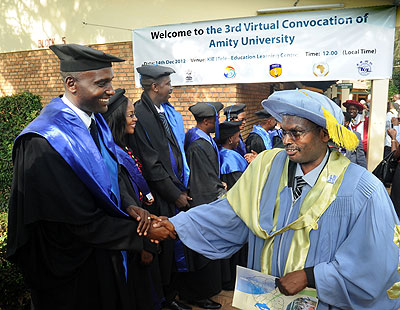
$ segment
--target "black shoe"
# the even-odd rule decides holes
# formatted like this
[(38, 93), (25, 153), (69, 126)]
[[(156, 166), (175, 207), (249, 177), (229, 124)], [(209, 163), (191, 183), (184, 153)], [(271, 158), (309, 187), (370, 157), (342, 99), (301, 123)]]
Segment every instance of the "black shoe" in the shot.
[(201, 299), (203, 300), (189, 301), (189, 303), (197, 306), (201, 308), (208, 309), (219, 309), (221, 308), (221, 304), (217, 303), (210, 299)]
[(190, 310), (193, 308), (181, 302), (176, 300), (174, 300), (169, 304), (165, 306), (164, 307), (164, 308), (174, 310)]

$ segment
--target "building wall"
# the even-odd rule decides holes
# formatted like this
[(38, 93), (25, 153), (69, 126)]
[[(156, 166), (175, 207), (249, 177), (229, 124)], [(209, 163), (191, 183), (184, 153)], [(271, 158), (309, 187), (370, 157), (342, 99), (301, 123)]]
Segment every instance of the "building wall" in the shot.
[[(4, 68), (0, 72), (0, 97), (26, 91), (41, 95), (43, 105), (47, 104), (52, 98), (65, 93), (59, 73), (59, 60), (49, 49), (41, 50), (6, 53), (0, 53), (0, 68)], [(186, 130), (195, 125), (194, 118), (188, 110), (189, 106), (201, 101), (219, 101), (225, 106), (242, 103), (248, 104), (249, 120), (245, 133), (249, 131), (254, 120), (251, 113), (261, 109), (260, 102), (269, 95), (269, 84), (263, 84), (238, 84), (218, 85), (188, 86), (174, 87), (170, 102), (183, 116)], [(125, 59), (125, 62), (113, 64), (115, 77), (113, 83), (114, 88), (125, 88), (127, 96), (133, 101), (139, 100), (142, 92), (141, 88), (135, 88), (132, 49), (132, 41), (94, 45), (89, 46)]]
[[(285, 7), (292, 7), (295, 2), (300, 6), (335, 3), (337, 1), (327, 0), (266, 0), (243, 1), (239, 0), (178, 0), (162, 1), (116, 0), (112, 1), (104, 0), (2, 0), (0, 4), (0, 53), (7, 52), (47, 48), (50, 44), (73, 43), (85, 45), (129, 41), (133, 38), (131, 30), (145, 27), (222, 19), (256, 16), (258, 9)], [(341, 0), (345, 8), (365, 7), (383, 5), (393, 5), (393, 0)]]

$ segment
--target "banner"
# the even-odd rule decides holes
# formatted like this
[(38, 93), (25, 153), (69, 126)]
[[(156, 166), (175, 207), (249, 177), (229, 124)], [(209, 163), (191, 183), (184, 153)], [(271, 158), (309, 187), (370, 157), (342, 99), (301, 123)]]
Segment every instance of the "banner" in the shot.
[[(392, 69), (396, 13), (395, 7), (373, 7), (365, 8), (302, 12), (251, 17), (152, 27), (133, 30), (133, 48), (135, 68), (145, 64), (161, 65), (171, 67), (177, 72), (171, 76), (172, 85), (191, 85), (245, 83), (303, 81), (384, 79), (391, 77)], [(136, 87), (140, 87), (139, 74), (135, 74)]]

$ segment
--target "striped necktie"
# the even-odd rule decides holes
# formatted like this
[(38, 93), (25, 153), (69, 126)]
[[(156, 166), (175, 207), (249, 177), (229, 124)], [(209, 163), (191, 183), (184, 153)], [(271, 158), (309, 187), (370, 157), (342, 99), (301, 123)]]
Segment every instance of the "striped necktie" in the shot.
[(171, 130), (169, 124), (167, 120), (164, 112), (159, 112), (159, 116), (162, 123), (166, 131), (167, 136), (168, 138), (172, 138), (172, 135)]
[(300, 196), (302, 192), (303, 186), (307, 184), (307, 183), (303, 178), (302, 176), (297, 176), (295, 177), (296, 181), (296, 184), (293, 190), (293, 199), (296, 200)]

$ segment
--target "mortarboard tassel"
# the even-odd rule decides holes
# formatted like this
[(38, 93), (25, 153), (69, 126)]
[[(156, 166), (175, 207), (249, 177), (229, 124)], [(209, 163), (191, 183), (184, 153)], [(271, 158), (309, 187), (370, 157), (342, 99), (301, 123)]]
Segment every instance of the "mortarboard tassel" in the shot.
[(328, 131), (329, 135), (333, 142), (342, 147), (348, 150), (353, 151), (356, 149), (359, 144), (359, 141), (355, 133), (348, 129), (344, 126), (338, 123), (335, 117), (328, 111), (322, 107), (323, 113), (326, 120), (326, 127)]

